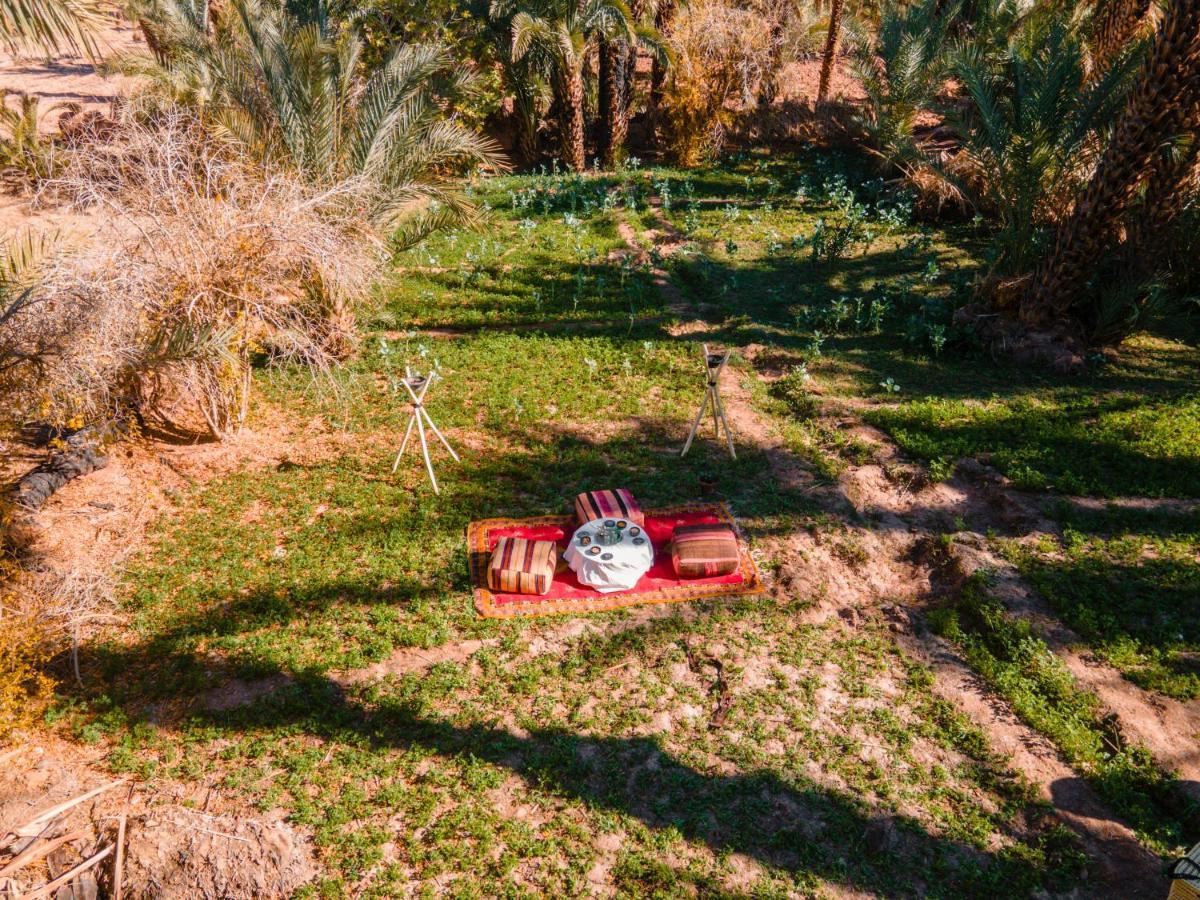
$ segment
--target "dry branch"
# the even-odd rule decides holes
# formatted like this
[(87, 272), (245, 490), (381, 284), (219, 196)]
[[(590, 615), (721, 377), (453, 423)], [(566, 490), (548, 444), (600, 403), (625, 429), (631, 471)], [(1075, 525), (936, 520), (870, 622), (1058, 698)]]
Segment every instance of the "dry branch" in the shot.
[(72, 480), (107, 466), (108, 458), (92, 448), (83, 448), (78, 450), (53, 454), (45, 461), (18, 480), (13, 489), (13, 501), (18, 505), (31, 510), (39, 509), (49, 497)]
[(58, 877), (44, 885), (24, 895), (21, 900), (40, 900), (51, 895), (60, 888), (68, 884), (76, 877), (94, 867), (114, 851), (114, 845), (110, 845), (72, 868)]
[(118, 825), (116, 844), (116, 855), (114, 863), (113, 884), (113, 900), (122, 900), (123, 892), (123, 870), (126, 828), (129, 805), (132, 798), (134, 788), (131, 786), (121, 813)]
[(34, 837), (41, 833), (47, 823), (61, 814), (90, 799), (117, 786), (127, 783), (128, 779), (120, 778), (109, 783), (93, 789), (72, 799), (59, 804), (39, 814), (35, 818), (13, 830), (13, 834), (22, 837)]
[(7, 863), (0, 871), (0, 878), (7, 877), (22, 868), (45, 857), (63, 845), (86, 836), (90, 829), (83, 828), (51, 840), (41, 845), (34, 844), (24, 850)]

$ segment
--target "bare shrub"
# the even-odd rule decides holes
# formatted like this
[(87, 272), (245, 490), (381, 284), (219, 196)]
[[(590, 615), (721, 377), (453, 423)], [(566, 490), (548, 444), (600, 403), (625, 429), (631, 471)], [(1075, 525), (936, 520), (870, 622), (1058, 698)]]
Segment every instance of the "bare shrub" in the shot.
[(59, 256), (45, 268), (36, 298), (22, 313), (0, 324), (0, 341), (36, 348), (15, 383), (25, 414), (60, 421), (111, 416), (123, 406), (172, 418), (171, 408), (183, 399), (213, 435), (222, 438), (244, 423), (250, 398), (252, 362), (256, 356), (300, 363), (321, 373), (352, 351), (355, 338), (354, 306), (384, 257), (385, 247), (361, 213), (372, 201), (365, 184), (352, 179), (318, 188), (248, 161), (230, 145), (213, 138), (188, 113), (174, 112), (151, 124), (125, 123), (108, 142), (80, 145), (63, 160), (58, 174), (40, 184), (38, 200), (107, 209), (113, 226), (107, 239), (78, 252)]
[(666, 37), (674, 55), (674, 62), (665, 88), (664, 101), (668, 145), (683, 166), (692, 166), (719, 153), (732, 118), (738, 108), (751, 102), (763, 77), (769, 72), (773, 56), (770, 24), (763, 16), (721, 0), (702, 0), (681, 8), (672, 21)]

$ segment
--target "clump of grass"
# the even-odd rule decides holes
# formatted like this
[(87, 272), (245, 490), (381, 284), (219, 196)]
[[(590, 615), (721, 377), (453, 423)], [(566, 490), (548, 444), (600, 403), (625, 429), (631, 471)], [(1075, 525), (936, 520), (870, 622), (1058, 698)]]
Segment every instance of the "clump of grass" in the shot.
[(1178, 791), (1175, 779), (1158, 768), (1146, 749), (1127, 743), (1108, 721), (1097, 697), (1081, 688), (1064, 665), (1024, 621), (1011, 618), (1000, 603), (988, 595), (983, 577), (977, 573), (968, 580), (957, 603), (930, 614), (934, 630), (960, 647), (971, 666), (1008, 701), (1021, 719), (1051, 740), (1067, 760), (1155, 851), (1168, 854), (1180, 851), (1184, 843), (1187, 820), (1195, 814)]
[(814, 419), (820, 413), (820, 400), (810, 389), (811, 376), (805, 364), (793, 365), (785, 375), (772, 384), (769, 391), (770, 396), (781, 401), (792, 415), (799, 420)]

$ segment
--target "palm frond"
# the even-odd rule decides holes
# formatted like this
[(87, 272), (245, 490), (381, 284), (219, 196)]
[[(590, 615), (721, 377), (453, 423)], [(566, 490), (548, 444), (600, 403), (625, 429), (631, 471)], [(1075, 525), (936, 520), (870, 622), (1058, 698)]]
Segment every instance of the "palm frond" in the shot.
[(97, 55), (94, 33), (104, 15), (96, 0), (0, 0), (0, 45), (12, 53), (33, 49), (51, 52), (66, 48), (76, 52), (83, 52), (93, 57)]

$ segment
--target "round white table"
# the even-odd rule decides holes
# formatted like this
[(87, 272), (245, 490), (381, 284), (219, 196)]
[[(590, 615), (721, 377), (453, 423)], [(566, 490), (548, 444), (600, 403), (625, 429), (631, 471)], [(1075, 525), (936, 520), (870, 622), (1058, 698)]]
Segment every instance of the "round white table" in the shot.
[[(637, 582), (653, 565), (654, 549), (643, 528), (626, 520), (603, 518), (593, 520), (579, 527), (573, 535), (564, 554), (564, 558), (582, 584), (592, 587), (603, 594), (633, 588)], [(606, 526), (620, 528), (620, 541), (610, 545), (602, 545), (598, 539), (598, 532)]]

